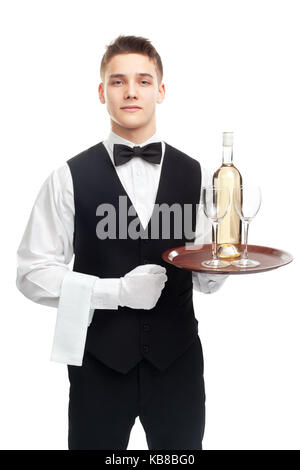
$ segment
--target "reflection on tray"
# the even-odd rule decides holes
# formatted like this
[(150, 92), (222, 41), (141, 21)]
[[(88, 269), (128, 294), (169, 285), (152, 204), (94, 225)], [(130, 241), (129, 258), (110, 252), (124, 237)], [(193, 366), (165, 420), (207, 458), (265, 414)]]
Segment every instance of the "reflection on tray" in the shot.
[(175, 250), (174, 250), (172, 251), (168, 254), (168, 257), (171, 262), (176, 256), (178, 256), (179, 253)]
[[(185, 250), (198, 250), (204, 247), (204, 244), (186, 244), (185, 246)], [(168, 259), (171, 261), (177, 256), (180, 254), (177, 250), (172, 250), (168, 255)]]

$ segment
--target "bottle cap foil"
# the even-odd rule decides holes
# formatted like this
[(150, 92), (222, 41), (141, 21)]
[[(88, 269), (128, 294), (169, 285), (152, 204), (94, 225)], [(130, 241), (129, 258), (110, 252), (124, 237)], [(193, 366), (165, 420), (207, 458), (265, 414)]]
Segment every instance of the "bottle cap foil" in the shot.
[(233, 146), (233, 132), (223, 132), (223, 146)]

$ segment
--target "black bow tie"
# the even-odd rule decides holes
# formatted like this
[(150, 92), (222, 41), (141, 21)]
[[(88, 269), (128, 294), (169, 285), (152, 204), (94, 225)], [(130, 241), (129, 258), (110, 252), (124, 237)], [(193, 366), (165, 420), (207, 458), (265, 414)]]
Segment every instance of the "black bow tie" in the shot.
[(151, 163), (158, 164), (160, 163), (162, 154), (162, 146), (161, 142), (154, 142), (142, 147), (138, 146), (131, 147), (121, 144), (114, 144), (113, 151), (113, 156), (115, 165), (117, 166), (121, 165), (125, 163), (135, 156), (140, 157), (147, 161)]

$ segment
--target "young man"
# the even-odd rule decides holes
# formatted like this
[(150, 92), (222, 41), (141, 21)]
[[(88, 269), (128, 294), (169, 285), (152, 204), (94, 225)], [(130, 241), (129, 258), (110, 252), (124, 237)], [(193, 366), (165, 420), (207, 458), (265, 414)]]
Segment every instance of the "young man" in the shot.
[[(36, 302), (58, 308), (51, 360), (67, 364), (70, 384), (68, 449), (126, 449), (134, 421), (138, 416), (144, 428), (149, 449), (201, 449), (205, 422), (205, 398), (202, 349), (193, 307), (193, 289), (207, 293), (216, 292), (227, 276), (198, 274), (176, 268), (164, 261), (161, 256), (165, 250), (191, 242), (184, 232), (180, 237), (176, 236), (177, 222), (172, 222), (168, 238), (162, 235), (164, 227), (158, 226), (158, 236), (152, 237), (157, 207), (177, 204), (181, 209), (186, 204), (192, 206), (191, 223), (195, 235), (192, 242), (210, 242), (211, 226), (198, 208), (202, 184), (210, 183), (209, 176), (202, 171), (199, 162), (161, 140), (156, 131), (156, 104), (162, 103), (165, 95), (161, 58), (148, 39), (132, 36), (119, 36), (107, 49), (102, 59), (99, 99), (106, 106), (111, 122), (111, 131), (107, 139), (71, 158), (46, 179), (36, 200), (18, 251), (17, 287), (27, 297)], [(140, 236), (132, 236), (133, 221), (139, 230)], [(73, 271), (67, 267), (75, 254)], [(106, 216), (112, 207), (114, 213), (109, 220)], [(126, 233), (120, 234), (122, 226)]]

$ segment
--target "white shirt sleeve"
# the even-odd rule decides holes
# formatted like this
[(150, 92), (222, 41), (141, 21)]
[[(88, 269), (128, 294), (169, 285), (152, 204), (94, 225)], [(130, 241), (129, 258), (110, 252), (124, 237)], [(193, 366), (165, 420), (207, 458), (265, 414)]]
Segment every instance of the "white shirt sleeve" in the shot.
[[(219, 274), (215, 274), (192, 272), (193, 286), (195, 290), (203, 293), (210, 294), (216, 292), (222, 285), (229, 275)], [(194, 244), (198, 245), (212, 243), (212, 226), (209, 220), (205, 215), (203, 210), (202, 197), (202, 189), (201, 191), (200, 202), (197, 215), (196, 226), (195, 240)], [(212, 185), (212, 176), (209, 171), (201, 166), (202, 174), (202, 181), (201, 188), (208, 185)]]

